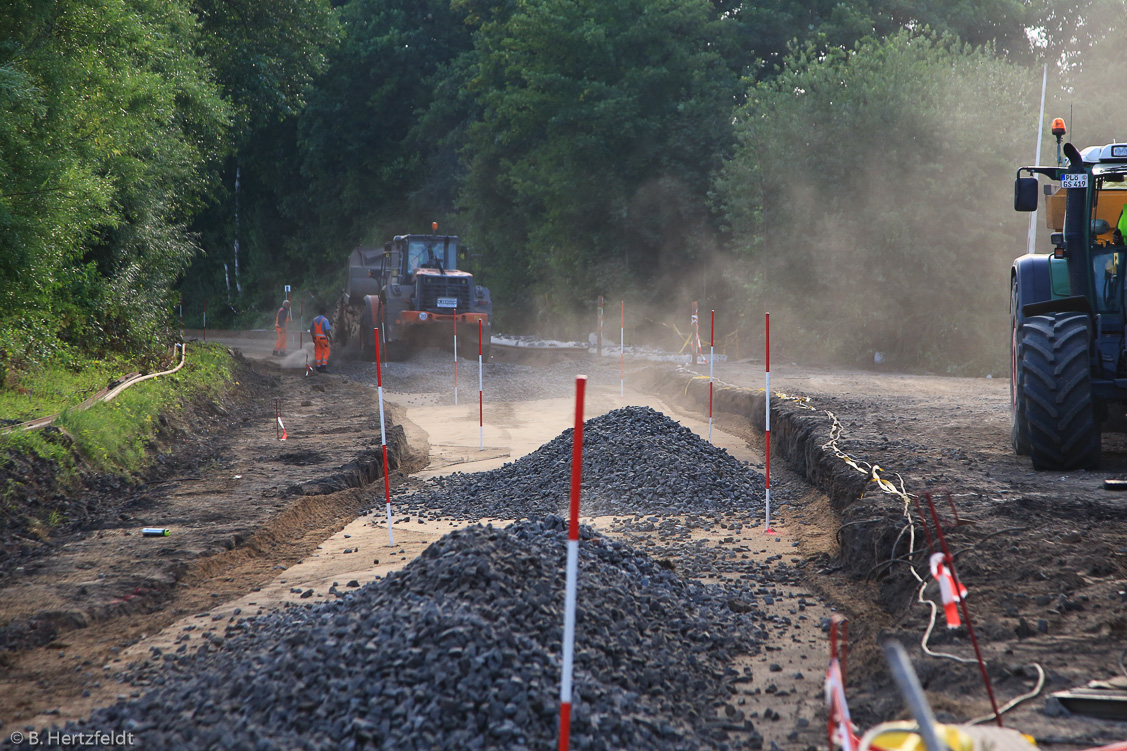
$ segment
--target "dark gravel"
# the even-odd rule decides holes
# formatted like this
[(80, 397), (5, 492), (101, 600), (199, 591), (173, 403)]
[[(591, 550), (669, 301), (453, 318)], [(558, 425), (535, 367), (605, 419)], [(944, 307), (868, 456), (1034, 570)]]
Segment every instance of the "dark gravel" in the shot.
[[(258, 618), (239, 618), (227, 627), (226, 640), (214, 636), (194, 654), (157, 656), (165, 667), (142, 673), (138, 679), (157, 686), (143, 697), (96, 711), (83, 725), (88, 729), (132, 731), (138, 745), (148, 749), (417, 749), (552, 748), (557, 734), (566, 524), (551, 517), (517, 523), (505, 529), (478, 526), (450, 533), (401, 571), (321, 605), (303, 605)], [(760, 613), (729, 590), (683, 580), (641, 552), (582, 529), (572, 731), (572, 749), (759, 749), (763, 741), (752, 725), (725, 703), (740, 676), (728, 666), (738, 654), (757, 654)]]
[[(647, 407), (630, 406), (585, 421), (581, 511), (588, 515), (645, 515), (761, 513), (764, 495), (764, 476), (661, 413)], [(548, 514), (564, 514), (569, 502), (573, 429), (569, 429), (530, 454), (494, 470), (475, 474), (456, 473), (428, 481), (419, 491), (397, 500), (396, 511), (425, 512), (459, 519), (520, 518)]]

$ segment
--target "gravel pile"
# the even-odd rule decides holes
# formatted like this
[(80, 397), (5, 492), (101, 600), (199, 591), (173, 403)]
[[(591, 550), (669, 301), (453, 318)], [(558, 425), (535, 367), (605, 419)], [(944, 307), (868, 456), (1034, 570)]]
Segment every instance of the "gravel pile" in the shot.
[[(699, 438), (694, 432), (649, 407), (630, 406), (610, 412), (585, 422), (581, 510), (587, 515), (760, 513), (763, 505), (764, 476), (724, 451)], [(456, 473), (428, 481), (422, 489), (397, 501), (396, 510), (430, 513), (460, 519), (519, 518), (548, 514), (564, 514), (569, 501), (573, 429), (568, 429), (534, 452), (494, 470), (475, 474)]]
[[(85, 728), (133, 732), (138, 745), (148, 749), (244, 748), (249, 749), (525, 749), (554, 747), (557, 734), (566, 526), (558, 517), (519, 522), (505, 529), (477, 526), (450, 533), (402, 570), (328, 604), (300, 606), (259, 618), (241, 618), (229, 625), (226, 640), (217, 637), (190, 656), (163, 655), (165, 667), (140, 676), (157, 687), (143, 697), (93, 712)], [(576, 749), (758, 749), (763, 741), (750, 722), (725, 702), (741, 677), (727, 667), (736, 655), (757, 653), (753, 622), (762, 615), (732, 603), (731, 592), (681, 579), (645, 555), (586, 529), (582, 531), (571, 746)]]

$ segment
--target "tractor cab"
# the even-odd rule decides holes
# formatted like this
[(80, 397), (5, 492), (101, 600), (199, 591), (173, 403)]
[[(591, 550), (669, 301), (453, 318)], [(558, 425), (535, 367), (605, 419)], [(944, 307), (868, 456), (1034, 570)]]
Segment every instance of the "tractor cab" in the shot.
[[(1094, 314), (1122, 315), (1124, 308), (1122, 278), (1125, 244), (1119, 225), (1127, 229), (1127, 219), (1122, 217), (1127, 203), (1127, 144), (1111, 144), (1077, 151), (1070, 143), (1062, 148), (1070, 163), (1070, 167), (1024, 167), (1019, 170), (1015, 186), (1015, 210), (1034, 212), (1037, 208), (1037, 173), (1060, 183), (1045, 185), (1046, 221), (1053, 249), (1053, 259), (1065, 262), (1051, 265), (1055, 274), (1064, 273), (1068, 280), (1068, 295), (1053, 294), (1051, 298), (1068, 297), (1085, 297)], [(1030, 177), (1022, 177), (1021, 172), (1027, 172)]]
[(1078, 150), (1071, 143), (1061, 145), (1064, 121), (1056, 120), (1053, 129), (1058, 141), (1058, 165), (1020, 167), (1015, 182), (1014, 209), (1026, 212), (1038, 210), (1039, 176), (1050, 179), (1044, 186), (1046, 220), (1053, 252), (1016, 258), (1011, 271), (1011, 389), (1012, 439), (1016, 453), (1032, 455), (1034, 468), (1061, 470), (1095, 467), (1099, 460), (1101, 426), (1113, 410), (1121, 414), (1127, 402), (1127, 309), (1124, 280), (1127, 269), (1126, 218), (1121, 219), (1127, 205), (1127, 144), (1118, 143)]

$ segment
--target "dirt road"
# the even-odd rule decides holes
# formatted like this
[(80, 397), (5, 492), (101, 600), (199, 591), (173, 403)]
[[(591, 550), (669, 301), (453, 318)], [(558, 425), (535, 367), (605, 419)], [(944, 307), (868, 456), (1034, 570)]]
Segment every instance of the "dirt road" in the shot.
[[(963, 581), (970, 592), (968, 603), (999, 705), (1034, 688), (1040, 665), (1046, 676), (1042, 693), (1006, 715), (1005, 723), (1036, 736), (1044, 748), (1082, 748), (1127, 738), (1127, 723), (1070, 716), (1048, 697), (1049, 693), (1123, 676), (1120, 663), (1127, 631), (1127, 497), (1104, 490), (1103, 479), (1122, 476), (1127, 466), (1127, 447), (1121, 435), (1105, 435), (1103, 468), (1095, 472), (1039, 473), (1009, 449), (1008, 381), (819, 370), (790, 364), (772, 368), (772, 390), (806, 398), (802, 403), (776, 398), (774, 430), (790, 463), (827, 491), (839, 523), (837, 551), (828, 551), (816, 587), (845, 608), (865, 656), (857, 667), (856, 716), (868, 723), (897, 711), (880, 660), (870, 659), (873, 640), (892, 637), (916, 646), (917, 667), (941, 717), (963, 720), (992, 713), (976, 664), (966, 628), (945, 630), (941, 614), (929, 647), (956, 655), (960, 661), (925, 657), (919, 647), (931, 618), (930, 608), (917, 602), (922, 577), (926, 582), (928, 545), (915, 502), (930, 492), (938, 506)], [(718, 376), (725, 384), (717, 399), (735, 417), (762, 423), (762, 361), (718, 366)], [(701, 380), (680, 379), (686, 402), (703, 409), (707, 399)], [(799, 538), (807, 518), (814, 534), (821, 534), (822, 517), (812, 508), (793, 509)], [(884, 488), (864, 474), (874, 465), (892, 485)], [(934, 582), (924, 592), (925, 598), (936, 599)]]
[[(1103, 478), (1127, 471), (1127, 443), (1105, 439), (1105, 471), (1045, 475), (1009, 452), (1008, 382), (815, 370), (775, 364), (773, 390), (806, 397), (806, 402), (775, 400), (772, 480), (789, 489), (779, 510), (784, 534), (769, 541), (751, 527), (737, 543), (766, 558), (779, 549), (809, 564), (801, 585), (850, 617), (853, 642), (849, 679), (850, 703), (861, 726), (897, 715), (901, 705), (876, 650), (878, 640), (891, 636), (913, 646), (917, 668), (941, 719), (964, 721), (991, 711), (974, 664), (924, 656), (918, 648), (932, 612), (915, 600), (926, 571), (927, 544), (917, 518), (910, 529), (905, 514), (925, 491), (936, 491), (999, 704), (1034, 687), (1039, 663), (1047, 675), (1042, 693), (1006, 715), (1005, 723), (1036, 735), (1043, 747), (1069, 751), (1127, 738), (1127, 723), (1045, 713), (1047, 693), (1120, 674), (1116, 663), (1127, 637), (1127, 513), (1122, 499), (1101, 489)], [(374, 479), (371, 463), (380, 440), (370, 365), (341, 364), (330, 377), (305, 378), (300, 352), (280, 362), (268, 357), (269, 339), (254, 336), (230, 342), (265, 360), (253, 397), (184, 431), (203, 435), (196, 458), (163, 483), (125, 492), (101, 525), (33, 552), (0, 591), (8, 634), (30, 648), (5, 654), (0, 685), (0, 716), (5, 728), (52, 723), (145, 686), (115, 683), (129, 664), (186, 641), (183, 635), (220, 628), (232, 618), (289, 600), (317, 599), (383, 575), (413, 557), (452, 525), (395, 519), (396, 546), (390, 549), (380, 509), (360, 516), (372, 496), (351, 487)], [(596, 391), (589, 414), (619, 406), (617, 365), (566, 363), (535, 368), (492, 362), (489, 373), (504, 382), (503, 395), (491, 396), (484, 429), (477, 426), (476, 362), (463, 361), (461, 400), (455, 407), (449, 364), (438, 356), (420, 364), (393, 364), (384, 375), (389, 408), (405, 428), (402, 468), (440, 472), (489, 468), (532, 450), (567, 427), (572, 376), (579, 367), (591, 371)], [(780, 719), (760, 724), (766, 740), (789, 750), (824, 743), (818, 712), (826, 637), (796, 630), (788, 660), (801, 661), (803, 679), (740, 697), (748, 711), (780, 713)], [(762, 462), (761, 362), (718, 365), (716, 436), (753, 465)], [(674, 416), (700, 433), (707, 429), (707, 369), (677, 374), (671, 366), (634, 363), (629, 370), (630, 397)], [(966, 627), (948, 632), (939, 623), (929, 648), (971, 659)], [(280, 399), (290, 438), (283, 447), (274, 434), (274, 398)], [(862, 471), (874, 465), (908, 497), (885, 492)], [(137, 538), (135, 529), (156, 523), (174, 528), (173, 538)], [(107, 592), (94, 608), (67, 606), (99, 588)], [(954, 522), (943, 489), (950, 491), (961, 523)], [(835, 419), (841, 433), (830, 448)], [(45, 611), (66, 615), (35, 619)], [(611, 529), (614, 520), (592, 520)], [(923, 594), (935, 600), (934, 583)]]

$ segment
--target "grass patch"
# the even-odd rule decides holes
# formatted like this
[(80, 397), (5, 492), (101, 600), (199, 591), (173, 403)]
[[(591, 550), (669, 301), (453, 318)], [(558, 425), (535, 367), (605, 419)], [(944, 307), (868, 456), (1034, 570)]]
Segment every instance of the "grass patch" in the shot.
[(88, 360), (79, 370), (69, 366), (53, 365), (36, 367), (29, 371), (9, 372), (5, 386), (0, 392), (0, 420), (11, 422), (22, 422), (58, 413), (83, 401), (107, 385), (110, 380), (129, 372), (136, 372), (141, 368), (125, 359), (115, 360)]
[(147, 449), (158, 428), (160, 415), (173, 416), (179, 414), (186, 403), (202, 398), (217, 401), (233, 383), (233, 361), (224, 347), (194, 344), (189, 346), (186, 366), (176, 373), (149, 380), (129, 388), (110, 402), (97, 404), (85, 411), (67, 409), (55, 423), (70, 435), (79, 449), (98, 471), (134, 474), (145, 466)]
[[(178, 415), (186, 403), (199, 398), (218, 400), (233, 382), (233, 361), (225, 349), (218, 346), (189, 344), (186, 365), (177, 373), (148, 380), (128, 388), (109, 403), (100, 403), (83, 412), (75, 408), (114, 379), (131, 372), (169, 369), (173, 364), (141, 364), (127, 360), (91, 360), (80, 370), (64, 367), (44, 367), (20, 375), (16, 386), (0, 390), (0, 418), (11, 423), (61, 413), (53, 425), (59, 430), (17, 431), (0, 435), (0, 454), (10, 464), (22, 456), (39, 458), (56, 465), (58, 485), (68, 487), (78, 479), (78, 464), (74, 451), (76, 446), (95, 471), (130, 475), (144, 468), (147, 446), (157, 431), (160, 415)], [(10, 502), (21, 494), (19, 487), (0, 488), (0, 499)]]
[[(0, 434), (0, 539), (6, 543), (21, 538), (45, 540), (72, 524), (80, 524), (97, 515), (83, 503), (72, 503), (65, 493), (80, 486), (84, 476), (94, 473), (124, 477), (137, 476), (149, 463), (155, 438), (164, 416), (174, 418), (192, 404), (221, 401), (234, 383), (235, 361), (222, 346), (189, 344), (186, 365), (176, 373), (137, 383), (107, 403), (99, 403), (86, 410), (76, 409), (85, 399), (122, 375), (143, 370), (154, 372), (170, 369), (174, 362), (90, 361), (90, 368), (41, 367), (34, 373), (22, 373), (18, 382), (27, 393), (0, 390), (0, 408), (9, 422), (61, 412), (54, 424), (43, 429)], [(0, 565), (11, 558), (17, 548), (0, 544)], [(10, 370), (7, 383), (13, 383)]]

